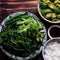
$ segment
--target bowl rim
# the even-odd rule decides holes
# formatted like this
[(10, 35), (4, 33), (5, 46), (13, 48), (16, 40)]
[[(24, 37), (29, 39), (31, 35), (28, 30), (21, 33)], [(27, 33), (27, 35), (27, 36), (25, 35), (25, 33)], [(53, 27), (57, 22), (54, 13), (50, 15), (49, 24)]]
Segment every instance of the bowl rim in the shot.
[[(48, 30), (48, 34), (49, 38), (52, 38), (50, 39), (55, 38), (51, 36), (50, 31), (53, 27), (55, 27), (60, 28), (60, 26), (58, 25), (53, 25), (49, 27)], [(58, 38), (60, 38), (59, 36)]]
[[(31, 56), (23, 57), (19, 57), (17, 56), (16, 58), (16, 55), (12, 55), (12, 54), (4, 50), (2, 46), (0, 46), (1, 50), (8, 56), (11, 58), (16, 59), (20, 60), (19, 59), (23, 60), (27, 59), (31, 59), (38, 55), (42, 50), (42, 45), (38, 51), (37, 49), (35, 53), (32, 57), (32, 54)], [(32, 16), (33, 18), (39, 20), (42, 25), (43, 25), (45, 37), (44, 36), (44, 41), (48, 40), (47, 39), (47, 31), (44, 25), (36, 15), (30, 12), (28, 12), (28, 15)], [(9, 15), (2, 21), (1, 25), (4, 25), (5, 27), (5, 23), (8, 18), (9, 20), (9, 16), (12, 16), (18, 14), (23, 14), (27, 11), (22, 11), (20, 12), (16, 12)]]
[(44, 60), (45, 60), (44, 57), (44, 50), (47, 45), (48, 44), (50, 44), (48, 43), (55, 40), (56, 42), (60, 41), (60, 38), (54, 37), (56, 38), (49, 39), (49, 40), (45, 42), (44, 46), (42, 48), (42, 55)]
[(47, 21), (45, 22), (54, 23), (52, 24), (60, 23), (60, 21), (53, 22), (49, 20), (42, 15), (40, 11), (41, 10), (40, 5), (41, 0), (38, 0), (38, 5), (37, 3), (38, 11), (39, 15), (43, 18), (43, 20)]

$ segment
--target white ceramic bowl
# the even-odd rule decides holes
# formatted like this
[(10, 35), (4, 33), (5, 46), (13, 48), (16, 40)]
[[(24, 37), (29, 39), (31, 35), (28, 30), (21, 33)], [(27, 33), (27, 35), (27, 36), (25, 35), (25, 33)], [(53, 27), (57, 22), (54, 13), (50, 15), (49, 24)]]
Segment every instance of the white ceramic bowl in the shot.
[[(19, 60), (25, 60), (32, 59), (33, 58), (41, 52), (42, 48), (42, 45), (39, 50), (35, 51), (35, 54), (33, 56), (32, 54), (26, 57), (21, 57), (13, 55), (5, 50), (4, 51), (3, 46), (0, 46), (1, 50), (8, 56), (11, 58)], [(9, 18), (9, 16), (13, 16), (17, 14), (24, 14), (26, 12), (17, 12), (15, 13), (14, 13), (5, 18), (1, 24), (3, 26), (5, 26), (6, 19), (7, 21)], [(35, 15), (29, 12), (28, 11), (28, 15), (33, 17), (34, 19), (39, 20), (39, 18)], [(41, 23), (43, 25), (45, 37), (43, 41), (43, 43), (46, 39), (47, 41), (47, 34), (45, 26)]]
[[(52, 42), (56, 42), (60, 43), (60, 38), (53, 38), (51, 39), (50, 39), (46, 42), (45, 43), (42, 49), (42, 55), (44, 60), (47, 60), (44, 58), (45, 52), (44, 53), (46, 46), (48, 46), (48, 44)], [(47, 55), (47, 57), (48, 57), (48, 56)]]
[(41, 5), (41, 0), (38, 0), (38, 12), (39, 14), (43, 19), (44, 20), (50, 23), (54, 23), (52, 24), (56, 23), (60, 23), (60, 21), (53, 22), (49, 20), (42, 15), (40, 11), (41, 10), (40, 3)]

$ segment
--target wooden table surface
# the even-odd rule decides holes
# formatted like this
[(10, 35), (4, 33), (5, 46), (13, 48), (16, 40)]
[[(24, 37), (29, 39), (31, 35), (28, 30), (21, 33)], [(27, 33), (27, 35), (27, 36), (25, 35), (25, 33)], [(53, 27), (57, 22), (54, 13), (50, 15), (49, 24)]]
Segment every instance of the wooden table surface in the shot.
[[(20, 11), (28, 11), (33, 13), (37, 15), (44, 24), (48, 30), (49, 26), (51, 25), (45, 21), (39, 16), (37, 8), (38, 0), (0, 0), (0, 24), (2, 22), (4, 18), (8, 16), (9, 14)], [(0, 50), (0, 60), (9, 60), (7, 59), (11, 60), (13, 60), (8, 57)], [(41, 54), (41, 52), (37, 57), (32, 60), (43, 60)]]
[[(38, 3), (38, 0), (20, 0), (18, 1), (18, 0), (15, 1), (15, 0), (8, 0), (7, 2), (6, 0), (0, 0), (4, 2), (0, 2), (0, 19), (1, 19), (0, 22), (7, 16), (10, 14), (18, 11), (29, 11), (32, 12), (36, 14), (37, 13), (37, 3)], [(17, 1), (17, 2), (16, 2)], [(2, 18), (2, 19), (1, 18)]]

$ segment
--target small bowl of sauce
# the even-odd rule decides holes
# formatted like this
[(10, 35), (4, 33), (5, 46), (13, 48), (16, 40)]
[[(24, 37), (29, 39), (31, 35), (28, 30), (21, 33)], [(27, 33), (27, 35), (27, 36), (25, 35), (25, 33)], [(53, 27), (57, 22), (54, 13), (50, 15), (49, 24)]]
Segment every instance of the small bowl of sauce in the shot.
[(56, 37), (60, 38), (60, 26), (58, 25), (55, 25), (51, 26), (48, 30), (48, 34), (49, 38), (53, 38)]

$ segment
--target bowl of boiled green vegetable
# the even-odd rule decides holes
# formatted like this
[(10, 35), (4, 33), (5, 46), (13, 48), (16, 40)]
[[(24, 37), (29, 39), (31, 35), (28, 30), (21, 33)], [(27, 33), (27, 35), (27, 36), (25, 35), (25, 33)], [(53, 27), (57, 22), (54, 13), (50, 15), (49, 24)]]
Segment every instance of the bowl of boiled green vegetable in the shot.
[(42, 46), (41, 46), (43, 42), (47, 39), (47, 35), (46, 30), (44, 26), (37, 17), (37, 16), (29, 12), (17, 12), (15, 13), (14, 13), (10, 15), (6, 18), (5, 18), (1, 24), (2, 28), (0, 34), (0, 45), (1, 43), (0, 47), (5, 54), (10, 57), (14, 59), (20, 60), (24, 60), (31, 59), (37, 55), (41, 52)]
[(46, 21), (52, 23), (60, 23), (60, 0), (39, 0), (38, 7), (38, 11), (41, 17)]

